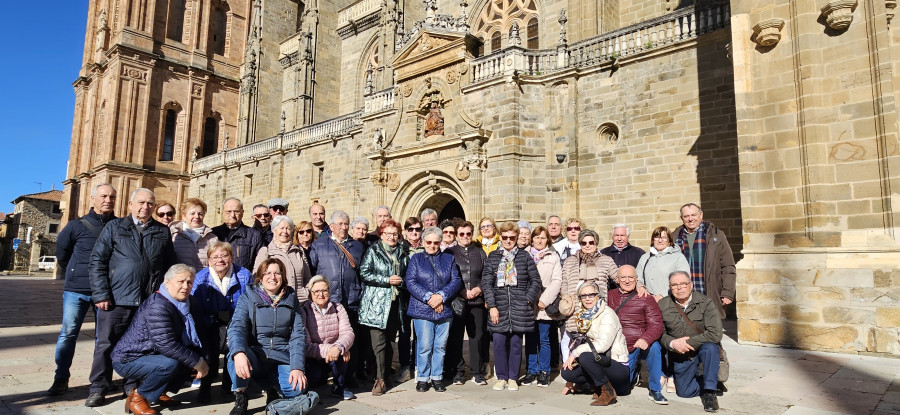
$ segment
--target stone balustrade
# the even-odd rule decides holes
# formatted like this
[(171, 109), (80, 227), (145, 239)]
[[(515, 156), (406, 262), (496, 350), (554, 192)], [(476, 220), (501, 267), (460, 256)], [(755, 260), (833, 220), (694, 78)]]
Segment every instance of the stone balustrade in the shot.
[(381, 0), (361, 0), (339, 11), (338, 16), (337, 26), (340, 27), (344, 26), (350, 23), (350, 21), (355, 21), (370, 14), (374, 13), (380, 10), (382, 4)]
[(396, 90), (392, 86), (391, 88), (370, 94), (364, 98), (364, 105), (363, 114), (369, 114), (389, 109), (393, 109), (395, 106)]

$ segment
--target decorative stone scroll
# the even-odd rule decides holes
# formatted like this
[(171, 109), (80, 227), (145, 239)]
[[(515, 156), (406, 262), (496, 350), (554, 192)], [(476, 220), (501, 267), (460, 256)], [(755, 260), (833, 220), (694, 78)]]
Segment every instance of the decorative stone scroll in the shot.
[(779, 18), (772, 18), (760, 22), (753, 27), (753, 34), (750, 39), (762, 47), (771, 47), (776, 45), (780, 41), (781, 37), (780, 33), (785, 24), (784, 20)]
[(835, 0), (828, 3), (821, 9), (822, 15), (825, 19), (828, 26), (833, 29), (838, 30), (843, 30), (849, 27), (853, 20), (853, 14), (858, 4), (858, 0)]

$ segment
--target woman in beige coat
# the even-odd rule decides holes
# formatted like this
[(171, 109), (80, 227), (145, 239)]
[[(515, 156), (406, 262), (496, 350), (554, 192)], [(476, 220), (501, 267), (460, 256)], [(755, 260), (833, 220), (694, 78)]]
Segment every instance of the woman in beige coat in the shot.
[(544, 309), (559, 296), (562, 274), (559, 255), (553, 248), (551, 244), (552, 240), (548, 230), (543, 226), (538, 226), (530, 235), (532, 246), (526, 248), (534, 260), (541, 278), (542, 290), (537, 307), (536, 330), (525, 334), (525, 343), (527, 366), (526, 376), (521, 381), (521, 385), (527, 385), (537, 382), (537, 386), (544, 387), (549, 386), (550, 360), (550, 331), (555, 325), (553, 320)]
[(271, 226), (273, 233), (273, 238), (269, 245), (260, 249), (255, 260), (254, 268), (258, 268), (261, 263), (268, 258), (277, 258), (285, 265), (286, 271), (285, 277), (289, 286), (293, 288), (301, 305), (310, 298), (306, 287), (312, 276), (308, 262), (305, 258), (305, 253), (298, 246), (293, 244), (294, 224), (288, 216), (279, 215), (272, 219)]
[(175, 251), (177, 263), (183, 263), (199, 270), (208, 266), (208, 249), (210, 245), (218, 240), (211, 228), (205, 225), (204, 219), (207, 208), (206, 203), (199, 199), (189, 198), (184, 201), (181, 206), (182, 220), (174, 222), (169, 225)]

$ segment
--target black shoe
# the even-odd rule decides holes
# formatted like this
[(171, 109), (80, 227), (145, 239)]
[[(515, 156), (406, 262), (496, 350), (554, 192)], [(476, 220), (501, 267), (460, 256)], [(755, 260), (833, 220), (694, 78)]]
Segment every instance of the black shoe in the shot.
[(481, 374), (477, 374), (473, 376), (473, 383), (477, 384), (478, 385), (487, 385), (487, 382), (485, 376)]
[(235, 398), (234, 408), (230, 411), (229, 415), (244, 415), (247, 413), (248, 403), (249, 403), (247, 395), (245, 391), (243, 392), (238, 391), (234, 392)]
[(701, 394), (701, 400), (703, 404), (705, 412), (717, 412), (719, 407), (715, 391), (702, 391)]
[(65, 393), (69, 390), (68, 383), (69, 379), (54, 379), (53, 385), (49, 388), (48, 393), (50, 395), (60, 395)]
[(538, 373), (537, 380), (537, 386), (540, 387), (545, 387), (549, 386), (549, 374), (543, 371)]
[(526, 376), (521, 379), (520, 384), (523, 385), (531, 385), (536, 380), (536, 376), (534, 374), (528, 373)]
[(266, 405), (277, 399), (281, 399), (282, 397), (279, 391), (275, 389), (268, 389), (265, 391), (266, 397)]
[(202, 404), (206, 404), (210, 403), (211, 399), (211, 385), (206, 383), (201, 383), (198, 393), (197, 401)]
[(453, 378), (453, 384), (456, 385), (462, 385), (465, 383), (465, 379), (464, 374), (461, 372), (456, 374)]
[(437, 392), (444, 392), (447, 390), (446, 386), (443, 381), (433, 381), (434, 390)]
[(102, 406), (105, 402), (105, 397), (102, 393), (94, 392), (96, 393), (91, 393), (85, 402), (85, 407), (95, 407)]
[(429, 390), (430, 386), (429, 382), (417, 382), (416, 385), (416, 391), (421, 392), (425, 392)]

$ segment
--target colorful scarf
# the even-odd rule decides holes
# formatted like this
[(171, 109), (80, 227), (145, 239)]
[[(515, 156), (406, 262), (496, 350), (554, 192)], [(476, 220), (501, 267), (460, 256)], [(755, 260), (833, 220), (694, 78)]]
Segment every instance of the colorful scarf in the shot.
[(284, 295), (286, 290), (285, 288), (287, 285), (285, 284), (277, 295), (273, 296), (269, 295), (265, 290), (262, 285), (262, 283), (258, 283), (256, 287), (257, 294), (259, 295), (263, 302), (270, 306), (275, 307), (281, 300)]
[(190, 300), (180, 301), (176, 300), (172, 297), (164, 283), (162, 283), (158, 292), (162, 294), (166, 299), (176, 307), (184, 319), (185, 329), (182, 334), (182, 341), (185, 345), (190, 346), (201, 347), (201, 342), (197, 333), (195, 322), (190, 312)]
[(579, 302), (578, 308), (575, 313), (575, 324), (578, 333), (587, 333), (591, 326), (591, 321), (593, 317), (600, 309), (603, 304), (603, 299), (598, 297), (597, 303), (590, 309), (584, 309), (583, 303)]
[(688, 246), (688, 241), (686, 229), (682, 228), (675, 242), (685, 256), (689, 264), (694, 289), (705, 295), (704, 270), (704, 263), (707, 247), (706, 235), (708, 230), (708, 222), (702, 222), (697, 229), (693, 246)]
[(540, 260), (550, 252), (550, 250), (549, 246), (541, 250), (537, 250), (536, 248), (532, 247), (530, 249), (530, 253), (536, 264), (540, 262)]
[(497, 287), (512, 286), (517, 286), (517, 273), (514, 261), (515, 254), (518, 252), (518, 248), (513, 248), (513, 251), (507, 251), (505, 248), (501, 247), (499, 249), (502, 257), (496, 273)]

